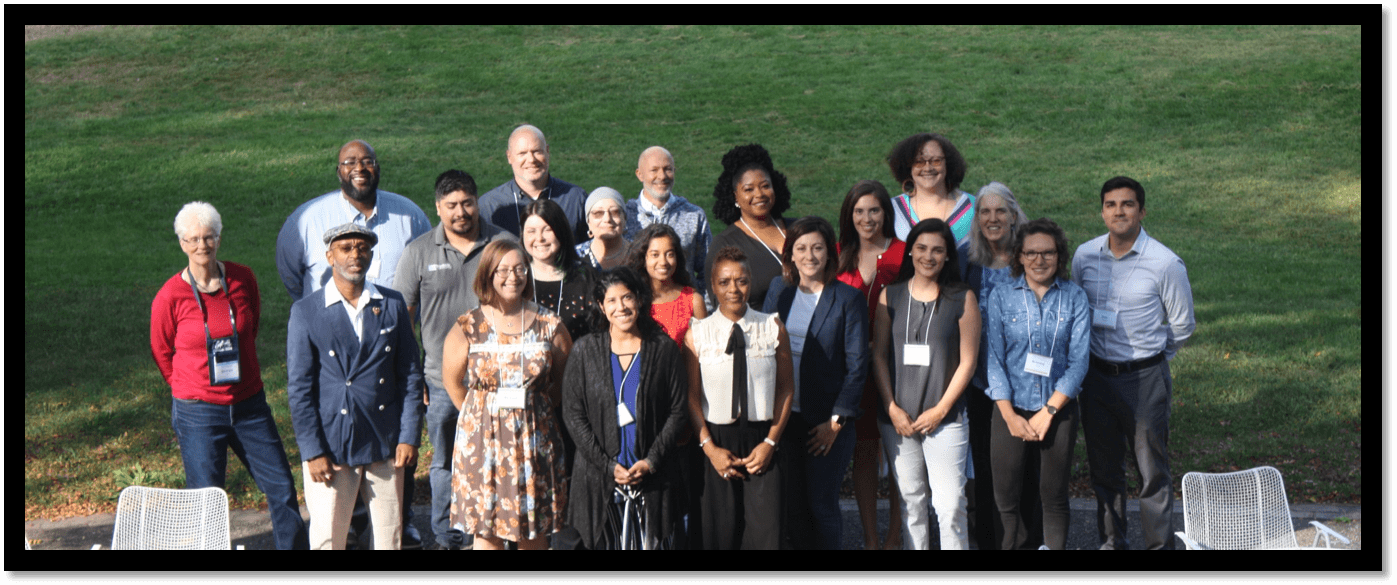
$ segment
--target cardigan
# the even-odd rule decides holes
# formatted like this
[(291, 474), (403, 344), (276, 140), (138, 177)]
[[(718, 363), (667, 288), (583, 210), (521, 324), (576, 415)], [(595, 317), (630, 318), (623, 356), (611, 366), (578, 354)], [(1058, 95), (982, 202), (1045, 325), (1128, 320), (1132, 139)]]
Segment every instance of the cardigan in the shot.
[[(615, 483), (613, 471), (618, 462), (620, 444), (616, 410), (616, 392), (612, 374), (610, 331), (606, 330), (582, 338), (573, 346), (565, 369), (563, 387), (563, 420), (576, 444), (568, 503), (568, 523), (578, 529), (586, 546), (594, 549), (605, 545), (604, 538)], [(645, 495), (645, 513), (652, 537), (661, 538), (670, 533), (680, 514), (680, 499), (683, 488), (679, 481), (676, 443), (687, 426), (688, 376), (678, 347), (660, 328), (643, 337), (639, 355), (640, 376), (636, 399), (636, 455), (649, 463), (652, 473), (639, 484)]]

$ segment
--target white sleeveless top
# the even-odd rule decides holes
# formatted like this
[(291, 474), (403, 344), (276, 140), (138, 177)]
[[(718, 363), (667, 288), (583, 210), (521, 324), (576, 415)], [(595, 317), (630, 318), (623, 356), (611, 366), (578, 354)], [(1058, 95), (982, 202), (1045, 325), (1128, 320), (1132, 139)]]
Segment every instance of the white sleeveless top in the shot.
[[(691, 319), (691, 328), (701, 368), (702, 406), (705, 421), (715, 424), (731, 424), (737, 421), (731, 410), (733, 357), (726, 353), (733, 323), (718, 310), (703, 320)], [(779, 321), (777, 315), (758, 312), (749, 308), (738, 322), (743, 331), (747, 350), (748, 387), (746, 412), (748, 421), (767, 421), (773, 419), (776, 376), (776, 352), (779, 342)]]

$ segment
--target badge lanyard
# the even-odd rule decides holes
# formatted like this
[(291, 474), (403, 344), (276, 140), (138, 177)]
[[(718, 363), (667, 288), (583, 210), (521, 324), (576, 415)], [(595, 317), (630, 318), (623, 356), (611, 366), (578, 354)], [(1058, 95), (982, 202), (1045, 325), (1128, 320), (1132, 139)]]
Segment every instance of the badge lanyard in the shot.
[[(624, 389), (630, 373), (637, 364), (639, 357), (639, 350), (632, 357), (630, 366), (624, 369), (623, 376), (620, 383), (617, 388), (617, 406), (618, 426), (623, 427), (634, 422), (634, 419), (624, 401)], [(612, 354), (617, 356), (617, 364), (619, 365), (619, 354)]]
[[(904, 352), (903, 365), (924, 366), (930, 366), (930, 348), (928, 343), (916, 344), (910, 343), (910, 311), (912, 299), (910, 282), (908, 288), (907, 318), (904, 329), (904, 342), (903, 346)], [(926, 328), (929, 336), (930, 325), (939, 305), (940, 293), (938, 298), (932, 302), (932, 306), (928, 312)]]
[(207, 311), (201, 295), (194, 283), (193, 271), (189, 271), (189, 284), (200, 309), (205, 332), (210, 380), (210, 385), (224, 385), (240, 383), (240, 375), (236, 323), (232, 300), (222, 268), (219, 266), (220, 285), (227, 299), (229, 318), (232, 335), (213, 340), (209, 331)]
[[(1046, 356), (1032, 352), (1027, 350), (1024, 370), (1029, 373), (1046, 377), (1050, 375), (1056, 339), (1063, 319), (1061, 310), (1064, 294), (1059, 294), (1059, 301), (1056, 315), (1057, 321), (1050, 346), (1050, 351)], [(1023, 298), (1026, 314), (1025, 324), (1028, 335), (1027, 340), (1031, 345), (1032, 335), (1032, 327), (1029, 322), (1033, 319), (1027, 318), (1029, 308), (1027, 294), (1027, 289), (1025, 289)], [(1040, 321), (1042, 317), (1041, 305), (1039, 311)]]
[[(504, 370), (500, 369), (501, 385), (496, 389), (494, 402), (488, 408), (493, 416), (500, 409), (521, 409), (525, 407), (525, 389), (521, 387), (503, 387)], [(520, 368), (521, 384), (526, 371), (524, 354), (526, 345), (521, 341), (519, 345)], [(503, 337), (504, 333), (486, 313), (485, 315), (495, 332), (498, 338)], [(524, 314), (521, 308), (520, 319), (520, 337), (523, 338), (523, 320)]]
[[(1108, 291), (1104, 298), (1105, 305), (1093, 311), (1093, 325), (1110, 329), (1114, 329), (1119, 307), (1119, 298), (1122, 293), (1115, 290), (1118, 299), (1116, 303), (1112, 303), (1110, 299), (1110, 292), (1116, 287), (1108, 286)], [(1148, 247), (1148, 238), (1144, 243), (1124, 282), (1129, 282), (1142, 259), (1144, 254)], [(1104, 278), (1098, 285), (1098, 297), (1102, 296), (1100, 289), (1104, 285), (1109, 285), (1113, 283), (1113, 278)], [(1098, 272), (1104, 274), (1103, 266), (1104, 256), (1098, 258)], [(1118, 307), (1116, 311), (1107, 310), (1112, 306)]]
[[(778, 263), (782, 262), (780, 256), (778, 255), (758, 237), (756, 235), (755, 231), (747, 224), (743, 218), (739, 217), (739, 220), (762, 246), (776, 259)], [(784, 241), (786, 235), (785, 233), (773, 219), (772, 224), (782, 236)]]

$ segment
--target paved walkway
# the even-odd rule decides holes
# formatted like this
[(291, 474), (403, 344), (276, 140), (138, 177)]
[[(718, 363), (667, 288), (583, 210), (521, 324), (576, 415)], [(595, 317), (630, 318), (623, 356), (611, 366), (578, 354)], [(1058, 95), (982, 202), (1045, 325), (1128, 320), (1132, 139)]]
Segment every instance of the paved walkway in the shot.
[[(44, 520), (26, 521), (25, 531), (34, 549), (89, 549), (94, 544), (110, 545), (114, 519), (111, 513), (53, 521)], [(1298, 504), (1291, 507), (1297, 530), (1297, 538), (1302, 545), (1308, 545), (1314, 538), (1314, 528), (1309, 525), (1309, 520), (1319, 520), (1349, 538), (1353, 544), (1343, 548), (1361, 549), (1361, 505)], [(273, 549), (269, 517), (265, 511), (232, 511), (230, 522), (234, 545), (244, 545), (248, 550)], [(1068, 545), (1069, 549), (1093, 549), (1098, 547), (1095, 519), (1095, 500), (1074, 498), (1071, 503), (1072, 514)], [(860, 549), (863, 543), (854, 500), (841, 500), (844, 518), (843, 549)], [(431, 533), (427, 525), (428, 505), (414, 506), (415, 523), (424, 536)], [(879, 500), (878, 518), (880, 534), (886, 534), (888, 521), (887, 500)], [(1131, 542), (1138, 547), (1144, 540), (1139, 531), (1138, 516), (1130, 518)], [(1176, 512), (1174, 524), (1176, 530), (1182, 530), (1183, 524), (1181, 513)], [(1130, 511), (1138, 515), (1138, 501), (1131, 500), (1128, 505)], [(1175, 510), (1182, 510), (1182, 503), (1176, 501)]]

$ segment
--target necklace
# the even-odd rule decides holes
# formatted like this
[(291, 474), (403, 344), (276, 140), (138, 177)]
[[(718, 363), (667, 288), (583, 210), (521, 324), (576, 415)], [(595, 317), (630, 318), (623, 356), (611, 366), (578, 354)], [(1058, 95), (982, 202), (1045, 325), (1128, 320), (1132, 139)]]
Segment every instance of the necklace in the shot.
[[(767, 245), (745, 221), (740, 215), (739, 220), (746, 229), (752, 236), (756, 240), (777, 260), (778, 264), (781, 263), (781, 259), (779, 255), (772, 250), (771, 247)], [(772, 226), (776, 228), (781, 235), (783, 242), (785, 241), (786, 234), (774, 220), (772, 220)]]

